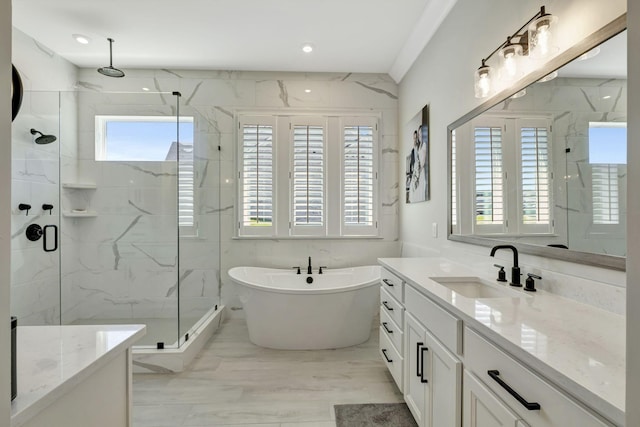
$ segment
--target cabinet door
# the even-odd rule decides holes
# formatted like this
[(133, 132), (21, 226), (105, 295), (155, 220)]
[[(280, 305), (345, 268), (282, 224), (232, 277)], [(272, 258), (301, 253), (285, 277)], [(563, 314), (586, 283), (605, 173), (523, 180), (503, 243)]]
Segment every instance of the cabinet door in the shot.
[(523, 427), (526, 425), (513, 412), (474, 376), (466, 370), (464, 370), (463, 389), (464, 399), (463, 427)]
[(427, 408), (426, 389), (425, 384), (426, 378), (424, 370), (425, 365), (423, 356), (426, 352), (425, 348), (425, 338), (426, 330), (410, 313), (405, 312), (405, 325), (404, 329), (405, 339), (404, 357), (405, 363), (404, 370), (405, 374), (404, 389), (404, 398), (418, 425), (419, 426), (425, 426)]
[(428, 366), (427, 385), (427, 405), (430, 409), (425, 426), (436, 427), (442, 426), (455, 427), (461, 427), (462, 409), (462, 363), (427, 331), (425, 343), (428, 349), (428, 359), (425, 363), (425, 367)]

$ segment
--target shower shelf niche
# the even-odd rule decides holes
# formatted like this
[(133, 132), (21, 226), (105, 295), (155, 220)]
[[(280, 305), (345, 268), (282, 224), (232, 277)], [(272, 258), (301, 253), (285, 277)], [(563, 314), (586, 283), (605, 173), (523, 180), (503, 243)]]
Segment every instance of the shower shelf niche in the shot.
[(86, 183), (64, 183), (63, 182), (62, 187), (68, 189), (80, 189), (93, 190), (97, 189), (97, 185), (96, 184)]
[(64, 217), (74, 217), (78, 218), (87, 217), (97, 217), (98, 213), (95, 211), (88, 210), (83, 212), (64, 211), (63, 214)]

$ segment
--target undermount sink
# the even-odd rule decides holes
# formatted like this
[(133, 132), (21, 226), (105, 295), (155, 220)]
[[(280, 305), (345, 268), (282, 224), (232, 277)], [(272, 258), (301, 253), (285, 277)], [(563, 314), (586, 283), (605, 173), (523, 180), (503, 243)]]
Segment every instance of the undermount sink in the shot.
[(527, 296), (523, 292), (498, 285), (476, 277), (431, 277), (430, 279), (464, 297), (477, 299), (486, 298), (522, 298)]

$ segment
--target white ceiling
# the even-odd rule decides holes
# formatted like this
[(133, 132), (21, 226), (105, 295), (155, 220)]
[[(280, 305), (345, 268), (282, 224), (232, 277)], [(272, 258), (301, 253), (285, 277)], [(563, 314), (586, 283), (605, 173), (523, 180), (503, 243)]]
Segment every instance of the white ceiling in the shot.
[[(402, 78), (457, 0), (121, 0), (13, 0), (13, 25), (79, 67), (97, 67), (109, 65), (107, 36), (115, 39), (113, 65), (118, 68), (154, 68), (326, 72), (356, 72), (389, 73), (397, 82)], [(75, 32), (91, 37), (91, 44), (81, 45), (71, 38)], [(311, 54), (304, 54), (301, 49), (303, 43), (311, 43), (316, 47)]]

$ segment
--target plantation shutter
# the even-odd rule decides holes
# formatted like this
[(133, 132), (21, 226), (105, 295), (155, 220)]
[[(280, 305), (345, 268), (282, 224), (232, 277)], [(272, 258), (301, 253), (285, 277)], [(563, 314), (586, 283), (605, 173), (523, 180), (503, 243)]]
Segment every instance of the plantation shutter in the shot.
[(373, 126), (345, 126), (344, 131), (344, 170), (343, 174), (344, 192), (344, 213), (343, 220), (345, 225), (373, 226), (374, 210), (373, 204), (374, 192), (374, 151)]
[(520, 232), (536, 233), (551, 232), (552, 219), (551, 188), (551, 182), (552, 174), (550, 168), (550, 135), (547, 126), (519, 126), (520, 139), (521, 167), (520, 173), (521, 177), (520, 189), (521, 193)]
[(474, 126), (475, 161), (475, 221), (476, 229), (481, 232), (503, 231), (504, 219), (503, 169), (502, 162), (502, 140), (503, 134), (501, 126)]
[(194, 198), (194, 147), (193, 142), (187, 143), (180, 142), (177, 147), (178, 153), (178, 222), (180, 227), (195, 227)]
[(242, 139), (241, 166), (241, 212), (240, 227), (246, 235), (254, 235), (271, 234), (273, 229), (273, 199), (274, 191), (273, 186), (274, 158), (273, 147), (274, 124), (264, 119), (259, 122), (241, 124)]
[(325, 148), (324, 143), (324, 126), (312, 124), (294, 124), (292, 131), (293, 136), (292, 195), (292, 234), (299, 235), (314, 235), (323, 233), (325, 223), (324, 218), (325, 199), (324, 188), (324, 161)]
[(593, 224), (620, 224), (620, 219), (619, 173), (617, 164), (592, 164), (592, 195), (593, 217)]

